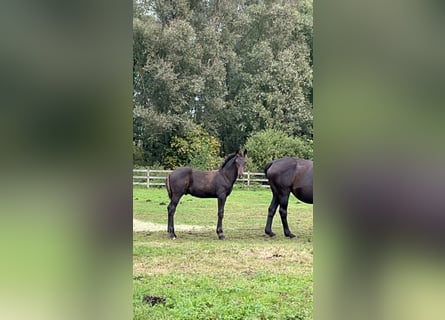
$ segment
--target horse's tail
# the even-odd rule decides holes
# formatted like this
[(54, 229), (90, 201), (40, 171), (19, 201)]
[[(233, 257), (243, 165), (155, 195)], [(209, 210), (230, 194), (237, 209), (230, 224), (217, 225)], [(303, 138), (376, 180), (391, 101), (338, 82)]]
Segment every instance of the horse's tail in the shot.
[(264, 168), (264, 172), (267, 178), (267, 172), (271, 166), (273, 162), (269, 162), (269, 164), (268, 162)]
[(169, 174), (166, 178), (166, 182), (165, 182), (168, 194), (170, 199), (172, 198), (172, 194), (170, 184), (170, 176)]

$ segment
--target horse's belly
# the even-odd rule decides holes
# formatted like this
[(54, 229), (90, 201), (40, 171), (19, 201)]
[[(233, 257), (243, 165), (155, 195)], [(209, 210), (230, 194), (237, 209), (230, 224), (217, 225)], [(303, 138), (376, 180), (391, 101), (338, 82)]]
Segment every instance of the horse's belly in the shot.
[(201, 198), (215, 198), (217, 197), (215, 193), (216, 192), (210, 191), (206, 191), (200, 190), (190, 189), (188, 193), (193, 196)]
[(312, 186), (307, 186), (309, 187), (303, 187), (297, 188), (294, 190), (293, 191), (294, 194), (299, 200), (309, 204), (313, 204), (313, 190)]

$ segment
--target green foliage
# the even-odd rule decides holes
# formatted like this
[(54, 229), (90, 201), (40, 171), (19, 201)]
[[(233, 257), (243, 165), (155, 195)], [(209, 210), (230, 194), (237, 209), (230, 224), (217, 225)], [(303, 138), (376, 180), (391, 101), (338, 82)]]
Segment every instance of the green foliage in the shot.
[[(208, 134), (217, 138), (221, 142), (222, 157), (246, 143), (249, 136), (264, 129), (273, 128), (284, 132), (289, 135), (311, 140), (313, 135), (312, 114), (312, 0), (270, 1), (202, 1), (180, 0), (176, 1), (134, 0), (133, 39), (133, 59), (134, 107), (139, 108), (134, 117), (135, 136), (132, 140), (144, 150), (144, 160), (148, 166), (162, 161), (162, 151), (171, 147), (173, 137), (184, 137), (184, 124), (190, 121), (201, 126)], [(202, 163), (207, 162), (196, 158), (195, 162)]]
[[(166, 114), (158, 112), (154, 110), (140, 107), (135, 107), (133, 110), (133, 144), (138, 146), (143, 149), (143, 163), (139, 163), (140, 165), (149, 163), (151, 167), (152, 165), (161, 161), (160, 156), (172, 137), (176, 135), (184, 134), (185, 120), (178, 116), (173, 114)], [(136, 155), (134, 158), (140, 159), (141, 155)], [(138, 149), (134, 149), (134, 151), (140, 151)]]
[(286, 156), (308, 159), (312, 159), (313, 153), (312, 146), (312, 142), (306, 142), (298, 137), (292, 137), (281, 131), (273, 129), (267, 129), (254, 134), (246, 141), (246, 147), (249, 151), (249, 156), (251, 160), (251, 165), (249, 165), (249, 170), (254, 171), (263, 172), (264, 166), (272, 160)]
[(143, 165), (144, 161), (144, 151), (142, 147), (133, 144), (133, 166), (139, 166)]
[(211, 136), (199, 125), (191, 123), (183, 136), (174, 136), (171, 140), (170, 146), (163, 151), (163, 162), (166, 168), (174, 169), (183, 166), (190, 166), (204, 170), (214, 169), (219, 163), (221, 159), (219, 157), (220, 143), (217, 138)]

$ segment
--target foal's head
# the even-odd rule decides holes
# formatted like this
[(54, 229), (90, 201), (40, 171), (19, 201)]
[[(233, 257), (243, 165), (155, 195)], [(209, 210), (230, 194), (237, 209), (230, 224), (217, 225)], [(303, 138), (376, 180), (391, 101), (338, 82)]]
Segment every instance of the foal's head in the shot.
[(245, 149), (243, 153), (238, 151), (236, 153), (235, 159), (234, 161), (237, 168), (237, 170), (238, 178), (242, 178), (243, 173), (247, 160), (247, 150)]

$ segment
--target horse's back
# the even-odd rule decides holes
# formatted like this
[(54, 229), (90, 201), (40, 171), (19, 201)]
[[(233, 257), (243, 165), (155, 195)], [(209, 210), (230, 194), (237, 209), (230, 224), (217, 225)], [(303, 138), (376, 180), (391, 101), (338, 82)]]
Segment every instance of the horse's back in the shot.
[(311, 160), (301, 159), (290, 157), (285, 157), (273, 161), (265, 166), (265, 172), (270, 184), (279, 187), (295, 188), (296, 187), (312, 187), (313, 171), (313, 163)]
[(278, 178), (289, 178), (289, 179), (293, 176), (297, 166), (298, 159), (290, 157), (285, 157), (273, 161), (267, 164), (265, 168), (265, 172), (266, 176), (269, 180), (275, 180)]
[(189, 177), (191, 174), (193, 169), (190, 167), (180, 167), (182, 168), (178, 168), (172, 171), (169, 175), (171, 182), (172, 180), (183, 179)]

